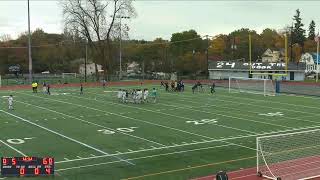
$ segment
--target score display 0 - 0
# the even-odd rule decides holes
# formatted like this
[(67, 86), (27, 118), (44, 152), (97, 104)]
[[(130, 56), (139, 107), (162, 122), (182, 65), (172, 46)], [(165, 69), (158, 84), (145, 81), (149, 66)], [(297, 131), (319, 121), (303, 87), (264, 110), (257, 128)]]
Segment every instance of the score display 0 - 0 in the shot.
[(54, 158), (50, 157), (45, 157), (41, 158), (37, 157), (1, 157), (1, 176), (5, 177), (16, 176), (53, 176), (54, 174)]

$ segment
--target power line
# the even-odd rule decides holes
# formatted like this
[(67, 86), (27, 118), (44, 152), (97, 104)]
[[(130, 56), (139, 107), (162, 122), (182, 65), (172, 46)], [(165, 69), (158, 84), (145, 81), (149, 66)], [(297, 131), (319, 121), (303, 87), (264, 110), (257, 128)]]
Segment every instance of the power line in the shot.
[[(200, 39), (203, 40), (202, 38), (206, 37), (207, 35), (206, 36), (202, 36), (194, 38), (170, 42), (170, 41), (165, 42), (161, 42), (157, 43), (158, 42), (144, 43), (146, 44), (136, 43), (136, 44), (140, 46), (159, 45), (175, 44), (179, 43), (192, 41)], [(58, 43), (53, 44), (35, 45), (30, 47), (34, 48), (49, 47), (57, 47), (62, 46), (66, 43), (71, 44), (79, 44), (84, 46), (87, 44), (83, 41), (76, 41), (68, 40), (64, 40)], [(4, 47), (0, 47), (0, 49), (25, 49), (29, 47), (27, 46), (8, 46)], [(212, 36), (208, 35), (208, 37), (214, 37), (216, 36)], [(117, 42), (113, 42), (112, 44), (117, 44)]]

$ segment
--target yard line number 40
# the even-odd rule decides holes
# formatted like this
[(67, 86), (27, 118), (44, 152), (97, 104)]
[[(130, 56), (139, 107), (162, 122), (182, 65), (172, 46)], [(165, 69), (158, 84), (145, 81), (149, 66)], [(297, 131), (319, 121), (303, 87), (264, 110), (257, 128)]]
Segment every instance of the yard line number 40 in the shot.
[(109, 135), (114, 134), (118, 131), (119, 132), (126, 133), (130, 133), (134, 132), (136, 128), (139, 128), (137, 127), (129, 127), (127, 128), (117, 128), (114, 130), (104, 129), (96, 130), (99, 132), (103, 134)]

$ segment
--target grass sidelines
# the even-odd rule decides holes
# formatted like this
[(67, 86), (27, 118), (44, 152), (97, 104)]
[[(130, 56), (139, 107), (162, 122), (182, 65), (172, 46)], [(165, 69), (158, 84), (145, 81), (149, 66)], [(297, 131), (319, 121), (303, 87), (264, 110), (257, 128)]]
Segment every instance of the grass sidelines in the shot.
[[(106, 179), (125, 179), (129, 177), (136, 177), (140, 179), (185, 179), (200, 176), (209, 175), (220, 169), (235, 170), (241, 168), (254, 166), (254, 158), (237, 162), (231, 161), (238, 159), (254, 156), (255, 146), (254, 142), (256, 136), (301, 130), (318, 128), (320, 122), (312, 114), (319, 109), (313, 99), (283, 96), (275, 97), (265, 97), (256, 95), (238, 94), (229, 94), (223, 89), (218, 89), (218, 93), (212, 96), (205, 93), (193, 94), (189, 91), (182, 93), (167, 93), (161, 90), (158, 104), (121, 104), (116, 101), (114, 92), (106, 92), (100, 88), (85, 88), (85, 96), (78, 96), (78, 88), (65, 88), (54, 90), (59, 95), (49, 96), (39, 94), (35, 95), (23, 90), (12, 92), (15, 97), (15, 110), (10, 113), (58, 133), (80, 141), (109, 154), (103, 154), (87, 147), (82, 147), (76, 142), (68, 142), (58, 134), (50, 133), (44, 129), (33, 129), (30, 123), (16, 121), (0, 112), (1, 118), (0, 123), (9, 122), (4, 124), (5, 132), (2, 132), (0, 140), (8, 144), (7, 140), (24, 138), (25, 134), (17, 132), (26, 130), (39, 141), (27, 140), (21, 144), (9, 144), (13, 147), (29, 155), (39, 156), (51, 154), (56, 157), (57, 165), (57, 170), (61, 175), (56, 179)], [(280, 108), (284, 116), (280, 117), (273, 117), (262, 116), (258, 114), (271, 113)], [(206, 124), (198, 125), (194, 123), (203, 119), (217, 119), (217, 124)], [(123, 160), (110, 157), (119, 156), (124, 160), (133, 162), (135, 166), (119, 163)], [(5, 151), (5, 156), (11, 156), (17, 154), (11, 149)], [(301, 110), (300, 102), (304, 103), (304, 113), (295, 113)], [(102, 129), (112, 131), (112, 134), (102, 134)], [(9, 91), (0, 91), (0, 96), (8, 95)], [(111, 87), (107, 91), (115, 91), (117, 87)], [(218, 162), (228, 162), (227, 168), (225, 164)], [(131, 130), (123, 133), (122, 129)], [(215, 166), (204, 166), (209, 163)], [(143, 173), (148, 175), (142, 177)], [(248, 112), (244, 114), (240, 112)]]

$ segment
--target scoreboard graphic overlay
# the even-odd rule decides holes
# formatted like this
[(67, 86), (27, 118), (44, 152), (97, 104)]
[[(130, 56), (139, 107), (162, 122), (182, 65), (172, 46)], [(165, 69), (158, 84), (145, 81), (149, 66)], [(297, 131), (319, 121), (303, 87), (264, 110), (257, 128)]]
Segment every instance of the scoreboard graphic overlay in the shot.
[(50, 157), (38, 158), (40, 157), (1, 157), (1, 176), (3, 177), (18, 176), (53, 176), (54, 174), (54, 158)]

